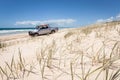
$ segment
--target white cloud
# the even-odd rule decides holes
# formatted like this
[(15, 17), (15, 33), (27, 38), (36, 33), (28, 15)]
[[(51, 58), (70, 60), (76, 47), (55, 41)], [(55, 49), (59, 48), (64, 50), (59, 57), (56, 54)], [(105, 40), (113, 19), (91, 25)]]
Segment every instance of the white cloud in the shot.
[(95, 22), (99, 23), (110, 22), (114, 20), (114, 17), (111, 17), (107, 19), (99, 19)]
[(106, 22), (110, 22), (114, 20), (114, 17), (111, 17), (107, 19), (106, 18)]
[(99, 19), (95, 22), (97, 23), (101, 23), (105, 21), (103, 19)]
[(77, 20), (71, 19), (59, 19), (55, 20), (51, 20), (39, 21), (18, 21), (14, 24), (17, 25), (32, 25), (45, 24), (50, 24), (63, 25), (70, 24), (76, 21)]
[(107, 18), (109, 19), (99, 19), (95, 22), (97, 23), (101, 23), (114, 21), (120, 21), (120, 14), (116, 15), (118, 16)]
[(116, 20), (120, 20), (120, 15), (119, 13), (116, 17)]

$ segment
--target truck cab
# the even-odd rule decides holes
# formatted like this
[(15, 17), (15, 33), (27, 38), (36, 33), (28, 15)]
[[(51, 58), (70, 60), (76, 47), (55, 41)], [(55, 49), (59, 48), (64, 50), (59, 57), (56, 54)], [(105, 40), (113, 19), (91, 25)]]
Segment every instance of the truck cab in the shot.
[(58, 31), (58, 27), (50, 27), (49, 24), (44, 24), (46, 25), (39, 25), (34, 28), (37, 30), (33, 31), (30, 31), (28, 32), (30, 36), (37, 36), (45, 34), (49, 34), (54, 33)]

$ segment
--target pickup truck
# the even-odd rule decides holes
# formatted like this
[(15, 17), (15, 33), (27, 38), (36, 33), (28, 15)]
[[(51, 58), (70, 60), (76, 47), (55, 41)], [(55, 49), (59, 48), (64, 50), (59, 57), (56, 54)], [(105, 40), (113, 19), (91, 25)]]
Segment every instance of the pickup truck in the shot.
[(58, 27), (51, 27), (47, 24), (43, 25), (36, 26), (36, 28), (34, 31), (30, 31), (27, 33), (31, 36), (37, 36), (47, 34), (52, 34), (58, 31)]

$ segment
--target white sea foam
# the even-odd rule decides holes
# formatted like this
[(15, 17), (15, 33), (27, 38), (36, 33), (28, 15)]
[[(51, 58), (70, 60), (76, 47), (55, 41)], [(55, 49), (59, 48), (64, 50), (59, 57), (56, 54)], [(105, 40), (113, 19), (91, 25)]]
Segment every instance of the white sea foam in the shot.
[(33, 29), (28, 29), (22, 30), (24, 29), (20, 30), (0, 30), (0, 35), (9, 34), (20, 33), (30, 31)]

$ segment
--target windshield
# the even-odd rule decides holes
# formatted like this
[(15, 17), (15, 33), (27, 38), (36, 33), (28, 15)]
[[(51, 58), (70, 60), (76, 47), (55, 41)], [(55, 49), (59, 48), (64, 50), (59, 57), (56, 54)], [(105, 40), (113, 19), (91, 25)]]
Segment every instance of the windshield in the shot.
[(48, 25), (40, 25), (35, 27), (37, 28), (35, 29), (44, 29), (48, 28)]
[(37, 32), (38, 30), (39, 29), (34, 29), (34, 32)]

